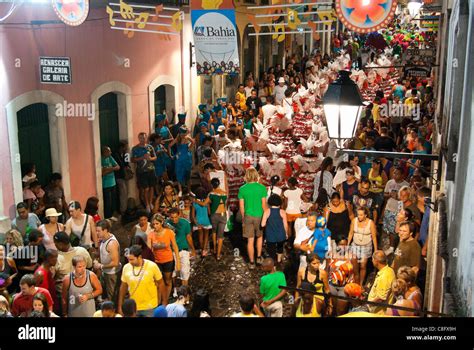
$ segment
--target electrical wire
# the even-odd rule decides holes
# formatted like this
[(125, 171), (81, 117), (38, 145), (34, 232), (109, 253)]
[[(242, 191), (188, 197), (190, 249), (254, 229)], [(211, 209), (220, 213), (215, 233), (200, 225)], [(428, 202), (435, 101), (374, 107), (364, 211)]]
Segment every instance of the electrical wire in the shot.
[(0, 22), (2, 22), (12, 15), (15, 10), (17, 9), (18, 5), (16, 2), (13, 2), (11, 7), (7, 13), (4, 17), (0, 18)]
[[(58, 20), (52, 20), (50, 21), (44, 21), (44, 23), (21, 22), (5, 23), (0, 23), (0, 26), (17, 25), (23, 25), (34, 26), (34, 27), (52, 24), (64, 24), (62, 21)], [(108, 15), (107, 17), (95, 18), (90, 19), (86, 19), (85, 22), (95, 21), (99, 21), (104, 20), (109, 18)]]

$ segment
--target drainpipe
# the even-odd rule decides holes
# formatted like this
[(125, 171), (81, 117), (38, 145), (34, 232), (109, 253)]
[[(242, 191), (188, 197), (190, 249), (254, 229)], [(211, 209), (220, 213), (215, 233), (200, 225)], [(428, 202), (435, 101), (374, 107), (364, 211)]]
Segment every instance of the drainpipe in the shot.
[(184, 80), (185, 82), (184, 75), (185, 70), (184, 55), (184, 31), (185, 29), (183, 24), (183, 28), (180, 32), (180, 48), (181, 68), (181, 93), (180, 104), (177, 109), (175, 105), (175, 113), (174, 120), (175, 124), (177, 122), (177, 118), (178, 108), (185, 105), (185, 95)]

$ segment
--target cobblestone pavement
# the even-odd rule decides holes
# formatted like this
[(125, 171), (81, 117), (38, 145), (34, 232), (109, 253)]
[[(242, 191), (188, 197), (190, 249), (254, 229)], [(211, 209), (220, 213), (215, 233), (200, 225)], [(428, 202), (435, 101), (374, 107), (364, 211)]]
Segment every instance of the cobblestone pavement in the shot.
[[(210, 255), (204, 258), (198, 257), (193, 258), (191, 262), (191, 276), (189, 281), (189, 285), (193, 293), (200, 289), (204, 289), (209, 293), (212, 313), (212, 317), (227, 317), (239, 311), (239, 295), (244, 292), (249, 292), (255, 295), (258, 302), (261, 302), (259, 291), (260, 278), (265, 274), (258, 266), (255, 270), (248, 269), (247, 259), (245, 253), (245, 246), (239, 231), (227, 233), (224, 241), (222, 259), (218, 262), (215, 257)], [(123, 226), (119, 223), (114, 223), (112, 229), (120, 244), (123, 253), (124, 249), (129, 246), (130, 239), (129, 237), (135, 223), (127, 224)], [(293, 274), (288, 262), (284, 267), (289, 285), (294, 285), (291, 280)], [(284, 303), (284, 316), (289, 316), (291, 312), (291, 307), (288, 302), (291, 298), (287, 297)]]

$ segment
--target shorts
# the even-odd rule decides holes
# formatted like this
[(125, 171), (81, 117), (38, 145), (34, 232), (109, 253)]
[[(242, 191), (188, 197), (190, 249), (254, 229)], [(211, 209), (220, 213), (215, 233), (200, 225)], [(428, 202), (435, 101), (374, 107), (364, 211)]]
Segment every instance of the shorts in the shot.
[(150, 171), (142, 173), (137, 173), (137, 179), (138, 187), (141, 188), (148, 188), (156, 186), (157, 182), (157, 178), (155, 172), (156, 171)]
[(245, 215), (243, 219), (243, 237), (248, 239), (258, 237), (256, 238), (262, 237), (263, 233), (260, 226), (261, 222), (261, 217), (254, 217)]
[(174, 271), (174, 269), (175, 263), (173, 259), (172, 261), (164, 263), (157, 263), (157, 264), (159, 268), (162, 273), (170, 273)]
[(265, 316), (268, 317), (283, 317), (283, 305), (281, 301), (276, 301), (264, 309)]
[(152, 308), (154, 309), (137, 310), (137, 317), (153, 317), (154, 311), (156, 309)]
[(200, 229), (212, 229), (212, 225), (201, 225), (197, 224), (193, 226), (193, 231), (198, 231)]
[(107, 299), (111, 301), (116, 302), (116, 298), (118, 291), (117, 281), (121, 280), (119, 276), (120, 272), (116, 273), (109, 274), (105, 273), (102, 273), (101, 280), (103, 288), (103, 294)]
[(362, 259), (367, 259), (371, 258), (373, 249), (372, 242), (366, 245), (361, 245), (351, 244), (352, 252), (359, 260)]
[(217, 238), (220, 239), (224, 238), (224, 231), (226, 226), (227, 220), (227, 216), (225, 212), (224, 215), (223, 215), (215, 213), (211, 215), (212, 230), (217, 234)]
[(296, 214), (288, 214), (287, 212), (286, 216), (287, 214), (287, 222), (293, 222), (298, 218), (300, 218), (304, 216), (300, 213)]
[[(179, 278), (184, 281), (185, 281), (189, 280), (190, 274), (190, 255), (189, 251), (185, 250), (181, 250), (180, 252), (179, 250), (179, 256), (181, 268), (179, 275)], [(178, 277), (178, 275), (175, 270), (173, 273), (173, 277)]]
[(284, 241), (278, 242), (268, 242), (267, 240), (266, 244), (267, 252), (270, 257), (275, 261), (276, 261), (277, 257), (277, 255), (282, 254), (283, 254), (284, 248)]

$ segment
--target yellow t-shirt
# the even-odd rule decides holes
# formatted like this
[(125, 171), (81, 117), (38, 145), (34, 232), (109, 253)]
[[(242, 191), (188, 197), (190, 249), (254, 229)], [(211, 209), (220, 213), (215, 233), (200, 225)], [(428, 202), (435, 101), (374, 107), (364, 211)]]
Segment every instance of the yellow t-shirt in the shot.
[(246, 111), (247, 109), (246, 101), (246, 97), (245, 93), (242, 93), (238, 91), (236, 94), (236, 101), (239, 102), (239, 106), (242, 111)]
[[(387, 265), (378, 272), (371, 289), (368, 297), (368, 301), (373, 301), (379, 299), (383, 300), (383, 302), (391, 304), (392, 302), (391, 287), (393, 282), (396, 278), (395, 272), (391, 267)], [(369, 306), (369, 311), (373, 313), (377, 313), (384, 312), (385, 308), (378, 306)]]
[(410, 97), (405, 99), (404, 105), (407, 107), (403, 108), (406, 110), (403, 112), (409, 113), (411, 116), (412, 111), (415, 106), (414, 97)]
[(158, 266), (154, 262), (144, 259), (144, 265), (142, 271), (137, 267), (134, 267), (129, 263), (124, 266), (122, 274), (121, 281), (127, 283), (130, 297), (136, 301), (138, 311), (152, 309), (156, 308), (158, 305), (158, 296), (157, 287), (155, 283), (162, 279), (162, 274)]
[(372, 115), (374, 122), (377, 122), (380, 118), (380, 105), (375, 103), (373, 105), (372, 111)]
[[(94, 318), (100, 318), (104, 317), (102, 315), (102, 310), (97, 310), (93, 315)], [(117, 313), (115, 316), (116, 317), (121, 317), (123, 316)]]

